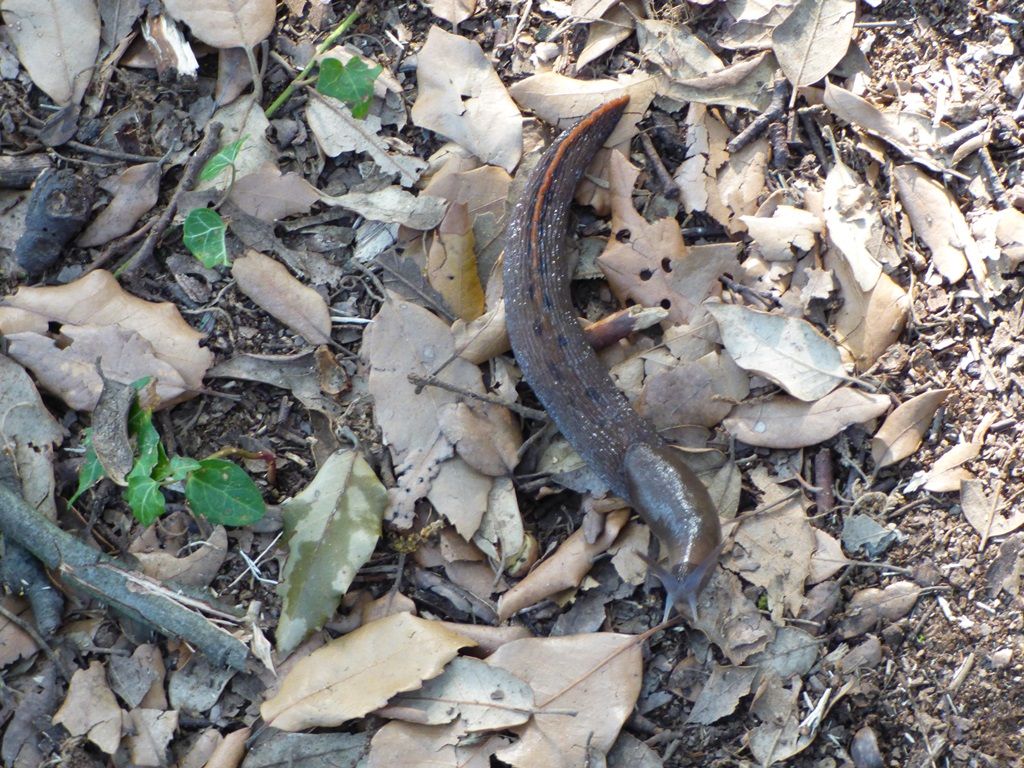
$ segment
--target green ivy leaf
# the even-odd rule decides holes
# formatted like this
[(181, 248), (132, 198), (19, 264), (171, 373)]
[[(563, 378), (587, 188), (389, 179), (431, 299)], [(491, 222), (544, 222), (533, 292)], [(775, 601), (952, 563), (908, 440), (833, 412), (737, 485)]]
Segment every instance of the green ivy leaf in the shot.
[(175, 456), (171, 457), (167, 465), (165, 474), (161, 475), (158, 479), (168, 482), (176, 482), (186, 479), (189, 474), (201, 468), (202, 465), (200, 461), (190, 458), (191, 457)]
[(146, 527), (160, 517), (165, 511), (165, 500), (160, 485), (150, 477), (141, 475), (134, 475), (134, 471), (128, 475), (128, 484), (125, 490), (125, 499), (137, 520)]
[(261, 519), (265, 512), (265, 505), (260, 491), (246, 472), (236, 464), (222, 459), (206, 459), (199, 462), (200, 467), (189, 474), (185, 486), (185, 496), (193, 511), (214, 523), (235, 526), (249, 525)]
[(137, 403), (133, 405), (129, 418), (128, 425), (129, 434), (136, 438), (136, 449), (138, 454), (135, 463), (127, 477), (152, 477), (155, 468), (159, 463), (162, 451), (162, 447), (159, 434), (152, 422), (152, 414), (150, 410), (140, 408)]
[(88, 428), (84, 430), (84, 444), (86, 448), (85, 459), (79, 471), (78, 486), (73, 496), (69, 499), (68, 504), (72, 504), (86, 491), (102, 479), (105, 475), (103, 468), (92, 445), (92, 429)]
[(249, 135), (243, 135), (240, 139), (227, 145), (211, 157), (204, 166), (200, 174), (200, 181), (206, 182), (210, 181), (220, 175), (224, 170), (234, 166), (241, 148)]
[(214, 209), (204, 208), (196, 208), (189, 212), (183, 223), (183, 242), (190, 252), (206, 267), (229, 266), (230, 262), (228, 257), (225, 238), (226, 226), (219, 214)]
[(383, 70), (380, 65), (369, 67), (360, 57), (354, 57), (343, 65), (334, 58), (326, 58), (321, 60), (316, 87), (318, 92), (336, 98), (349, 106), (354, 117), (362, 120), (368, 115), (373, 95), (373, 83)]

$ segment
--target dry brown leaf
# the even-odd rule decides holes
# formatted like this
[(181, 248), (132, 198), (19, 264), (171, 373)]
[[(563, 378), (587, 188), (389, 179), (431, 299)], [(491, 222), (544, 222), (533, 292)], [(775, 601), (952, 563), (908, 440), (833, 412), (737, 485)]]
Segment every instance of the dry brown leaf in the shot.
[(882, 589), (871, 587), (856, 592), (850, 599), (847, 605), (847, 614), (838, 627), (840, 635), (844, 638), (850, 638), (872, 629), (883, 619), (889, 622), (894, 622), (906, 615), (914, 606), (922, 591), (920, 587), (908, 581), (897, 581)]
[(480, 403), (465, 402), (443, 405), (438, 412), (440, 430), (467, 464), (483, 474), (494, 477), (506, 477), (519, 462), (518, 450), (523, 440), (517, 421), (507, 409), (480, 407)]
[(444, 298), (449, 308), (461, 319), (468, 322), (480, 316), (484, 310), (484, 295), (478, 272), (472, 226), (466, 206), (457, 203), (450, 206), (428, 251), (426, 269), (428, 281)]
[(820, 529), (814, 528), (815, 544), (815, 550), (811, 560), (807, 580), (807, 584), (817, 584), (826, 580), (851, 562), (843, 553), (841, 542)]
[(908, 482), (905, 492), (911, 493), (921, 487), (936, 493), (960, 491), (961, 482), (972, 479), (973, 475), (961, 465), (976, 458), (980, 453), (988, 430), (998, 417), (998, 412), (990, 411), (985, 414), (970, 441), (956, 444), (938, 458), (927, 472), (917, 474)]
[(160, 163), (146, 163), (129, 167), (114, 177), (101, 181), (100, 185), (114, 196), (111, 201), (96, 217), (76, 240), (77, 246), (88, 247), (102, 245), (130, 231), (139, 219), (158, 202), (161, 173)]
[(644, 8), (639, 0), (622, 0), (606, 10), (600, 19), (594, 20), (588, 25), (586, 41), (575, 62), (576, 71), (581, 70), (596, 59), (614, 49), (617, 45), (631, 37), (637, 20), (644, 16)]
[(686, 249), (678, 221), (672, 217), (666, 217), (650, 224), (632, 206), (632, 192), (638, 171), (620, 152), (612, 152), (609, 167), (609, 192), (612, 209), (612, 232), (598, 261), (618, 299), (622, 302), (632, 301), (645, 306), (661, 307), (666, 310), (672, 323), (679, 324), (689, 322), (699, 310), (701, 302), (720, 291), (719, 275), (737, 267), (738, 250), (732, 247), (719, 247)]
[(866, 292), (872, 290), (882, 273), (883, 264), (897, 266), (900, 258), (885, 236), (885, 227), (880, 215), (874, 189), (860, 180), (844, 163), (837, 161), (826, 177), (822, 205), (830, 243), (843, 257), (860, 289)]
[(868, 291), (862, 290), (846, 259), (830, 248), (826, 253), (825, 264), (837, 278), (843, 303), (836, 312), (834, 319), (836, 336), (851, 354), (858, 370), (867, 370), (897, 340), (905, 325), (910, 306), (909, 295), (890, 277), (882, 272), (875, 280), (873, 287)]
[(442, 674), (428, 681), (419, 689), (398, 695), (376, 714), (384, 717), (427, 725), (447, 724), (459, 720), (459, 725), (468, 732), (501, 730), (524, 724), (534, 712), (533, 691), (527, 684), (505, 670), (470, 657), (457, 657), (450, 662)]
[(370, 220), (401, 225), (418, 230), (430, 230), (440, 224), (445, 213), (445, 206), (440, 200), (428, 195), (415, 196), (397, 186), (390, 186), (371, 192), (351, 192), (336, 196), (320, 194), (320, 199), (326, 204), (340, 207), (353, 211)]
[(745, 59), (734, 60), (729, 66), (702, 76), (679, 80), (671, 80), (665, 77), (657, 77), (658, 93), (678, 101), (690, 102), (706, 105), (720, 105), (760, 111), (767, 109), (771, 98), (772, 82), (778, 65), (772, 53), (764, 52)]
[(245, 255), (235, 260), (232, 266), (232, 274), (236, 281), (238, 289), (260, 307), (312, 344), (330, 344), (331, 321), (330, 312), (324, 299), (316, 290), (300, 283), (282, 264), (250, 248)]
[(456, 724), (444, 727), (437, 727), (399, 722), (391, 722), (386, 724), (374, 734), (367, 760), (367, 768), (457, 768), (490, 768), (492, 755), (512, 742), (508, 736), (492, 735), (484, 739), (469, 739), (465, 745), (458, 743), (464, 731)]
[(942, 184), (928, 176), (915, 166), (903, 165), (894, 169), (893, 174), (901, 202), (909, 217), (915, 233), (930, 249), (935, 267), (948, 282), (955, 283), (961, 279), (970, 265), (982, 289), (986, 286), (987, 273), (968, 225), (953, 196)]
[(727, 353), (712, 352), (693, 362), (683, 362), (664, 371), (648, 377), (636, 405), (637, 410), (654, 424), (663, 435), (675, 428), (696, 425), (712, 428), (728, 415), (735, 404), (743, 400), (749, 392), (749, 376), (735, 364)]
[(785, 395), (776, 396), (764, 401), (739, 404), (722, 423), (733, 436), (750, 445), (783, 449), (793, 449), (817, 444), (837, 434), (852, 424), (868, 421), (879, 416), (888, 409), (890, 402), (887, 396), (866, 393), (844, 386), (810, 404)]
[(131, 765), (141, 768), (160, 768), (166, 764), (166, 749), (178, 726), (178, 712), (139, 708), (132, 710), (127, 716), (128, 733), (126, 737), (129, 758)]
[(53, 717), (53, 723), (63, 725), (72, 736), (84, 737), (106, 753), (112, 755), (116, 752), (120, 743), (122, 728), (122, 712), (113, 693), (107, 685), (105, 669), (99, 661), (93, 660), (88, 668), (76, 670), (70, 682), (66, 698)]
[(578, 529), (565, 539), (553, 553), (534, 568), (529, 575), (500, 597), (498, 604), (498, 615), (503, 622), (517, 612), (561, 591), (577, 587), (591, 568), (595, 557), (608, 549), (615, 540), (629, 518), (630, 510), (621, 509), (604, 516), (604, 527), (600, 536), (593, 543), (588, 542), (583, 528)]
[[(151, 344), (156, 357), (174, 367), (189, 390), (183, 396), (190, 396), (201, 389), (203, 376), (213, 360), (213, 353), (198, 344), (204, 336), (191, 328), (180, 315), (176, 306), (169, 302), (153, 303), (142, 300), (124, 291), (109, 272), (96, 269), (80, 279), (62, 286), (48, 287), (24, 287), (2, 301), (7, 306), (30, 311), (50, 321), (75, 325), (89, 324), (96, 326), (113, 325), (126, 332), (134, 331)], [(0, 323), (0, 332), (6, 331)]]
[(441, 169), (432, 176), (423, 191), (424, 195), (440, 197), (451, 203), (464, 203), (472, 220), (484, 213), (501, 214), (508, 198), (511, 177), (505, 170), (496, 166), (488, 165), (472, 168), (462, 168), (463, 161), (454, 155)]
[(799, 705), (802, 682), (799, 677), (784, 681), (778, 675), (763, 675), (749, 710), (760, 720), (761, 724), (751, 729), (747, 735), (750, 750), (761, 766), (770, 766), (787, 759), (803, 750), (813, 741), (817, 734), (815, 723), (805, 723), (800, 716)]
[(518, 164), (522, 149), (522, 121), (518, 110), (488, 59), (477, 42), (447, 32), (435, 26), (430, 29), (425, 43), (419, 52), (417, 69), (419, 88), (411, 113), (414, 124), (436, 132), (466, 148), (486, 163), (500, 166), (510, 171)]
[(187, 0), (165, 0), (164, 5), (168, 13), (189, 26), (192, 33), (196, 38), (215, 48), (253, 47), (270, 35), (275, 19), (275, 3), (271, 0), (206, 0), (200, 4)]
[(855, 0), (800, 0), (789, 15), (772, 33), (773, 50), (781, 68), (794, 88), (812, 84), (824, 78), (842, 59), (851, 42), (856, 12)]
[(6, 613), (0, 617), (0, 668), (6, 669), (9, 665), (23, 658), (28, 658), (42, 648), (34, 639), (18, 625), (9, 619), (8, 615), (16, 617), (31, 626), (33, 621), (33, 614), (28, 601), (10, 594), (0, 598), (0, 604)]
[(95, 3), (91, 0), (63, 0), (59, 3), (41, 2), (37, 0), (5, 0), (1, 9), (7, 32), (13, 42), (19, 58), (35, 85), (43, 91), (58, 105), (79, 104), (86, 91), (96, 64), (100, 40), (100, 17)]
[(489, 664), (506, 670), (533, 687), (537, 712), (528, 723), (512, 730), (521, 737), (518, 742), (498, 752), (498, 758), (518, 768), (552, 767), (573, 768), (589, 765), (589, 751), (594, 750), (603, 755), (611, 748), (623, 724), (632, 711), (640, 690), (642, 675), (641, 645), (636, 636), (607, 633), (514, 641), (507, 644), (486, 659)]
[(99, 327), (66, 325), (61, 328), (61, 340), (34, 333), (11, 334), (6, 337), (10, 343), (8, 351), (11, 357), (32, 371), (43, 388), (59, 396), (74, 410), (92, 411), (99, 401), (105, 379), (126, 385), (146, 376), (154, 377), (157, 407), (165, 407), (193, 395), (180, 373), (169, 363), (161, 359), (150, 343), (138, 333), (113, 325)]
[(232, 185), (229, 194), (229, 199), (245, 212), (268, 223), (272, 223), (292, 215), (309, 212), (313, 204), (320, 199), (320, 193), (300, 175), (296, 173), (282, 173), (274, 164), (269, 164), (253, 172), (237, 178)]
[(472, 16), (476, 8), (476, 0), (426, 0), (426, 4), (435, 15), (454, 25), (458, 25)]
[(707, 304), (707, 309), (718, 325), (724, 345), (738, 366), (770, 379), (799, 400), (815, 401), (827, 394), (847, 378), (837, 347), (810, 324), (802, 319), (764, 312), (737, 305)]
[(722, 61), (697, 35), (684, 26), (657, 19), (640, 19), (636, 23), (638, 49), (647, 60), (653, 63), (670, 79), (679, 80), (698, 77), (724, 68)]
[(382, 125), (380, 118), (372, 114), (361, 120), (353, 117), (349, 108), (335, 99), (310, 91), (305, 117), (317, 142), (327, 156), (335, 157), (344, 152), (356, 152), (369, 154), (385, 175), (398, 175), (401, 186), (408, 187), (413, 185), (427, 165), (423, 159), (412, 155), (412, 148), (402, 142), (380, 136)]
[(789, 205), (776, 205), (769, 216), (759, 215), (739, 217), (766, 260), (771, 261), (790, 261), (813, 249), (816, 241), (816, 235), (823, 232), (823, 222), (818, 215), (809, 211)]
[(946, 154), (937, 148), (939, 140), (952, 131), (943, 125), (933, 126), (930, 118), (910, 112), (883, 112), (864, 99), (826, 80), (824, 96), (824, 104), (839, 118), (853, 124), (862, 130), (887, 142), (919, 164), (934, 171), (941, 172), (952, 167)]
[(754, 682), (760, 673), (756, 666), (739, 667), (715, 664), (708, 679), (704, 684), (687, 718), (687, 723), (709, 725), (735, 712), (741, 698), (750, 693)]
[(422, 682), (437, 676), (460, 649), (474, 643), (435, 622), (422, 620), (407, 613), (398, 613), (366, 625), (325, 645), (296, 663), (283, 680), (277, 693), (262, 704), (260, 712), (267, 724), (284, 731), (297, 731), (319, 726), (332, 727), (381, 707), (395, 694), (417, 688)]
[(228, 542), (226, 532), (223, 526), (217, 525), (207, 540), (202, 542), (189, 554), (179, 558), (174, 553), (163, 551), (139, 552), (134, 553), (144, 573), (162, 582), (170, 580), (183, 585), (195, 587), (205, 587), (210, 585), (220, 570), (228, 552)]
[(977, 480), (964, 480), (961, 485), (961, 504), (965, 517), (982, 537), (982, 549), (989, 538), (1011, 533), (1024, 525), (1024, 510), (1018, 505), (1013, 505), (1011, 509), (1006, 509), (1006, 503), (1002, 495), (1000, 483), (990, 499), (985, 493), (984, 482)]
[(924, 435), (930, 426), (935, 412), (953, 390), (940, 389), (926, 392), (911, 399), (897, 407), (886, 419), (872, 440), (872, 457), (878, 470), (908, 457), (917, 450)]
[(773, 505), (769, 512), (755, 516), (740, 525), (735, 536), (735, 545), (726, 560), (727, 566), (748, 581), (765, 589), (773, 623), (780, 624), (787, 610), (792, 617), (797, 615), (803, 600), (803, 589), (809, 573), (811, 559), (816, 547), (815, 536), (800, 498), (785, 499), (792, 494), (769, 478), (766, 471), (758, 469), (752, 473), (752, 479), (763, 492), (762, 505)]

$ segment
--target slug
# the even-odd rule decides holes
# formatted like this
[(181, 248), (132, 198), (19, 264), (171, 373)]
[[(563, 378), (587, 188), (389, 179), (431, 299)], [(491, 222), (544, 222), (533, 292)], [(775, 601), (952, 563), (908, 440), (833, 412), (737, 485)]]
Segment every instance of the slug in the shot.
[(575, 189), (589, 163), (611, 133), (629, 103), (625, 95), (598, 107), (560, 135), (541, 157), (514, 208), (506, 233), (503, 275), (507, 327), (512, 349), (527, 382), (570, 444), (614, 493), (626, 499), (653, 531), (667, 556), (668, 567), (651, 566), (667, 592), (666, 616), (671, 608), (687, 605), (696, 616), (696, 598), (712, 572), (720, 549), (721, 533), (717, 511), (704, 485), (682, 459), (679, 451), (664, 441), (649, 423), (635, 412), (585, 339), (572, 305), (565, 244), (570, 206)]

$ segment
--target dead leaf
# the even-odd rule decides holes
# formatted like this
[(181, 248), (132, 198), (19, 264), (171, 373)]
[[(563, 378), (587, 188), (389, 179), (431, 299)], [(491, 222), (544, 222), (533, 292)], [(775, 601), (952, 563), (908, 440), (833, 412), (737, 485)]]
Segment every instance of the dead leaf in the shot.
[(423, 195), (442, 197), (450, 203), (460, 203), (465, 205), (472, 220), (485, 213), (501, 215), (508, 199), (511, 178), (505, 170), (496, 166), (463, 167), (463, 160), (453, 156), (440, 170), (433, 174), (423, 191)]
[(426, 4), (435, 15), (456, 26), (471, 17), (475, 11), (476, 7), (476, 0), (427, 0)]
[(472, 227), (465, 204), (453, 204), (449, 208), (428, 251), (426, 269), (429, 282), (444, 298), (448, 307), (462, 320), (470, 321), (480, 316), (484, 310), (484, 296), (478, 272)]
[(425, 43), (419, 52), (417, 69), (419, 89), (411, 113), (414, 124), (438, 133), (468, 149), (485, 163), (497, 165), (511, 171), (519, 162), (522, 146), (522, 126), (520, 113), (478, 43), (435, 27), (430, 29)]
[(810, 324), (801, 319), (763, 312), (736, 305), (708, 304), (707, 308), (719, 327), (724, 345), (739, 366), (769, 379), (800, 400), (813, 401), (821, 398), (847, 379), (837, 347)]
[(647, 60), (653, 63), (670, 79), (679, 80), (698, 77), (724, 68), (722, 61), (701, 39), (686, 27), (661, 20), (640, 18), (636, 23), (638, 49)]
[(594, 558), (609, 548), (629, 519), (630, 509), (620, 509), (603, 517), (603, 528), (600, 537), (589, 543), (582, 527), (573, 532), (551, 555), (540, 562), (529, 575), (500, 597), (498, 603), (498, 616), (503, 622), (519, 611), (561, 591), (577, 587), (592, 567)]
[(722, 105), (761, 112), (767, 108), (770, 102), (773, 80), (778, 65), (773, 55), (767, 51), (748, 58), (735, 59), (729, 66), (698, 77), (674, 81), (660, 76), (657, 82), (659, 94), (677, 101), (698, 103), (704, 105)]
[(641, 647), (635, 636), (609, 633), (596, 633), (539, 639), (525, 639), (506, 644), (485, 660), (489, 664), (506, 670), (533, 687), (537, 710), (532, 720), (512, 730), (520, 736), (519, 742), (497, 752), (498, 758), (518, 768), (533, 768), (537, 766), (582, 767), (589, 764), (588, 751), (594, 750), (603, 755), (611, 748), (623, 724), (632, 711), (640, 690), (642, 671)]
[(306, 119), (317, 142), (327, 156), (336, 157), (344, 152), (356, 152), (368, 154), (386, 175), (398, 175), (401, 186), (410, 187), (415, 183), (427, 164), (422, 158), (413, 156), (411, 147), (397, 140), (389, 140), (380, 135), (382, 124), (380, 118), (372, 114), (361, 120), (354, 118), (347, 107), (335, 99), (310, 91), (306, 111)]
[(126, 739), (131, 764), (140, 768), (159, 768), (166, 765), (166, 750), (178, 727), (178, 712), (153, 709), (134, 709), (126, 715), (130, 729)]
[(377, 712), (380, 716), (428, 725), (446, 724), (459, 720), (459, 726), (470, 732), (507, 729), (525, 723), (534, 712), (533, 690), (527, 684), (503, 669), (469, 657), (457, 657), (451, 661), (442, 674), (428, 681), (418, 690), (400, 694), (391, 700), (386, 707)]
[(38, 2), (34, 0), (5, 0), (2, 11), (5, 24), (19, 59), (35, 85), (43, 91), (58, 105), (78, 104), (86, 92), (96, 63), (100, 40), (100, 17), (95, 3), (90, 0), (68, 0), (59, 4)]
[(235, 279), (239, 290), (260, 307), (312, 344), (331, 344), (331, 323), (330, 312), (324, 299), (316, 290), (304, 285), (291, 275), (286, 266), (250, 248), (245, 255), (235, 260), (232, 266), (232, 274)]
[(440, 428), (446, 439), (453, 444), (461, 457), (472, 467), (483, 474), (495, 477), (507, 476), (519, 462), (518, 449), (523, 440), (517, 422), (507, 409), (485, 408), (469, 402), (442, 405), (438, 414)]
[(1005, 500), (1002, 495), (1002, 486), (1000, 482), (990, 498), (986, 495), (983, 481), (978, 480), (964, 480), (961, 485), (961, 504), (965, 518), (982, 535), (981, 549), (985, 546), (989, 538), (1009, 534), (1024, 525), (1024, 511), (1017, 504), (1007, 509)]
[(190, 391), (180, 373), (169, 363), (161, 359), (151, 344), (139, 334), (117, 326), (63, 325), (58, 338), (32, 333), (11, 334), (6, 337), (10, 343), (8, 351), (11, 357), (32, 371), (43, 388), (59, 396), (74, 410), (92, 411), (99, 401), (105, 379), (126, 386), (143, 377), (153, 377), (156, 408), (163, 408), (197, 393)]
[(891, 465), (913, 454), (917, 449), (930, 426), (935, 412), (953, 390), (939, 389), (926, 392), (911, 399), (897, 407), (886, 419), (872, 440), (872, 457), (878, 469)]
[(870, 630), (883, 620), (894, 622), (906, 615), (914, 606), (922, 591), (920, 587), (908, 581), (896, 581), (881, 589), (871, 587), (856, 592), (850, 599), (847, 605), (847, 615), (839, 624), (838, 630), (842, 638), (850, 638)]
[(76, 244), (81, 247), (89, 247), (101, 245), (129, 232), (142, 216), (158, 202), (161, 168), (159, 163), (147, 163), (129, 167), (114, 177), (101, 181), (101, 186), (113, 195), (111, 201), (95, 218), (77, 239)]
[(261, 705), (260, 713), (267, 724), (284, 731), (297, 731), (313, 727), (333, 727), (383, 706), (394, 694), (418, 688), (422, 681), (436, 677), (460, 649), (474, 644), (436, 622), (422, 620), (407, 613), (398, 613), (366, 625), (323, 646), (297, 662), (283, 680), (277, 693)]
[(852, 424), (863, 423), (879, 416), (889, 408), (890, 402), (887, 396), (867, 393), (848, 387), (842, 387), (810, 404), (785, 395), (777, 395), (767, 400), (737, 405), (722, 425), (736, 438), (750, 445), (783, 449), (799, 448), (823, 442)]
[(749, 376), (736, 365), (727, 353), (712, 352), (693, 362), (683, 362), (664, 371), (648, 376), (635, 408), (654, 424), (663, 435), (675, 428), (696, 425), (712, 428), (729, 414), (735, 404), (743, 400), (749, 393)]
[(275, 3), (271, 0), (211, 0), (198, 4), (185, 0), (168, 0), (163, 4), (169, 14), (188, 25), (193, 35), (214, 48), (253, 47), (270, 35), (275, 19)]
[(851, 42), (856, 12), (855, 0), (800, 0), (786, 19), (776, 27), (772, 35), (773, 50), (783, 72), (794, 88), (812, 84), (824, 78), (842, 59)]
[(580, 70), (598, 58), (614, 49), (617, 45), (631, 37), (637, 20), (643, 17), (644, 9), (639, 0), (622, 0), (606, 10), (600, 19), (592, 21), (588, 26), (586, 43), (576, 58), (575, 67)]
[(308, 213), (314, 203), (320, 199), (320, 193), (300, 175), (296, 173), (282, 173), (275, 165), (269, 164), (253, 172), (237, 178), (231, 186), (229, 197), (239, 208), (250, 215), (270, 223), (301, 213)]
[[(179, 399), (194, 395), (202, 388), (202, 379), (213, 358), (212, 352), (199, 345), (203, 335), (191, 328), (180, 315), (176, 306), (170, 302), (150, 303), (125, 292), (108, 271), (96, 270), (75, 281), (62, 286), (46, 287), (23, 287), (3, 301), (4, 305), (30, 311), (48, 321), (73, 325), (116, 326), (123, 333), (136, 332), (151, 344), (155, 357), (172, 366), (180, 377), (180, 382), (167, 382), (169, 390), (183, 382), (187, 390), (178, 394)], [(66, 326), (61, 332), (71, 336)], [(5, 331), (0, 318), (0, 333)], [(157, 387), (162, 383), (158, 373)], [(171, 404), (171, 397), (162, 406)]]
[(761, 766), (770, 766), (780, 761), (786, 760), (809, 746), (817, 735), (817, 729), (804, 724), (799, 712), (799, 705), (802, 682), (799, 677), (785, 682), (775, 675), (765, 675), (761, 680), (750, 710), (762, 723), (749, 731), (746, 738), (752, 753)]
[(228, 550), (228, 540), (224, 526), (217, 525), (207, 540), (199, 542), (188, 555), (180, 557), (173, 553), (164, 551), (138, 552), (134, 553), (144, 573), (160, 581), (173, 581), (179, 584), (195, 587), (205, 587), (210, 585), (219, 572), (226, 558)]
[(714, 664), (710, 676), (704, 684), (687, 718), (687, 723), (709, 725), (735, 712), (740, 700), (751, 692), (753, 684), (759, 673), (755, 666), (743, 667), (727, 666)]
[(0, 668), (6, 669), (12, 664), (22, 658), (29, 658), (42, 648), (31, 636), (7, 617), (7, 614), (19, 618), (31, 627), (33, 620), (33, 614), (28, 601), (13, 595), (0, 596), (0, 603), (6, 614), (0, 617)]
[(491, 735), (486, 738), (469, 738), (464, 745), (460, 740), (464, 731), (456, 724), (443, 727), (426, 726), (400, 722), (391, 722), (386, 724), (374, 734), (367, 760), (367, 768), (482, 768), (490, 768), (492, 755), (512, 741), (509, 737), (501, 735)]
[(908, 483), (904, 493), (911, 493), (921, 487), (936, 493), (960, 491), (961, 481), (973, 479), (973, 475), (961, 465), (978, 457), (983, 446), (986, 433), (999, 415), (995, 410), (986, 413), (970, 441), (958, 443), (937, 458), (931, 469), (926, 472), (916, 474)]
[(390, 186), (371, 192), (352, 192), (335, 196), (320, 194), (320, 199), (326, 204), (343, 208), (355, 212), (369, 220), (401, 225), (417, 230), (429, 230), (441, 223), (445, 213), (445, 206), (441, 201), (429, 195), (423, 194), (415, 196), (397, 186)]
[(789, 205), (776, 205), (769, 216), (743, 216), (739, 217), (766, 260), (771, 261), (788, 261), (799, 257), (813, 248), (816, 242), (816, 235), (824, 231), (823, 223), (819, 216), (809, 211)]
[(109, 755), (114, 755), (120, 743), (122, 728), (122, 712), (113, 693), (107, 685), (105, 669), (99, 661), (93, 660), (86, 669), (76, 670), (69, 684), (67, 695), (61, 706), (53, 716), (53, 723), (63, 725), (72, 736), (84, 737)]

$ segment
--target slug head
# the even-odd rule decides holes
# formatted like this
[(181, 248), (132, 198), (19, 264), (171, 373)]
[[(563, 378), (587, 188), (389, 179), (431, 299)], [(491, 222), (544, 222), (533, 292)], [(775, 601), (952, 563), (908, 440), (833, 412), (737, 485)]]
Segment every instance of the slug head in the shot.
[(646, 521), (660, 542), (668, 567), (652, 564), (651, 569), (665, 587), (667, 595), (666, 616), (672, 606), (688, 606), (695, 618), (697, 598), (711, 576), (722, 547), (718, 514), (705, 486), (685, 462), (678, 450), (666, 444), (641, 444), (630, 447), (625, 457), (624, 466), (632, 504), (642, 519)]

